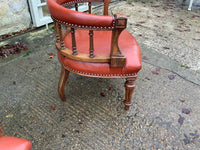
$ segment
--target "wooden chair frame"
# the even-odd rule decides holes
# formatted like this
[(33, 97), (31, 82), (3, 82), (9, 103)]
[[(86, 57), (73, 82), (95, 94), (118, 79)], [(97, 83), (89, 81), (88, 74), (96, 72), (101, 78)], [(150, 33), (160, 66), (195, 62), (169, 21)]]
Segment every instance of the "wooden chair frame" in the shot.
[[(121, 14), (115, 14), (114, 17), (112, 26), (107, 28), (99, 27), (83, 26), (76, 24), (72, 24), (60, 21), (52, 16), (53, 22), (54, 20), (55, 32), (56, 37), (55, 39), (56, 47), (60, 54), (64, 56), (74, 60), (86, 62), (101, 63), (106, 63), (104, 62), (110, 63), (110, 67), (124, 67), (126, 62), (126, 58), (119, 48), (118, 43), (118, 39), (120, 35), (121, 32), (126, 28), (127, 24), (127, 18), (125, 15)], [(97, 55), (94, 53), (93, 40), (93, 31), (95, 30), (108, 30), (112, 31), (111, 50), (111, 51), (110, 55)], [(90, 44), (88, 54), (79, 53), (76, 48), (76, 43), (75, 32), (79, 29), (84, 29), (89, 30), (89, 38)], [(89, 75), (84, 75), (73, 71), (66, 67), (67, 66), (62, 65), (61, 67), (61, 71), (60, 78), (58, 86), (58, 92), (60, 97), (62, 101), (65, 101), (66, 99), (64, 92), (66, 82), (68, 78), (70, 72), (84, 76), (92, 77), (96, 77), (95, 76)], [(135, 86), (135, 82), (137, 75), (135, 74), (136, 75), (121, 77), (111, 77), (114, 78), (126, 78), (126, 81), (124, 85), (125, 87), (125, 92), (126, 94), (124, 102), (125, 106), (125, 109), (128, 110), (130, 105), (131, 105), (131, 99)], [(91, 8), (91, 2), (104, 2), (104, 13), (103, 13), (106, 17), (108, 14), (108, 10), (109, 4), (111, 0), (74, 0), (76, 1), (72, 1), (62, 4), (65, 7), (74, 4), (75, 6), (75, 10), (78, 11), (78, 3), (88, 2), (88, 12), (90, 15), (92, 11)], [(71, 33), (72, 41), (72, 50), (69, 49), (65, 47), (64, 42), (64, 38), (67, 34)], [(101, 78), (111, 78), (105, 76)], [(62, 28), (64, 27), (65, 29)]]

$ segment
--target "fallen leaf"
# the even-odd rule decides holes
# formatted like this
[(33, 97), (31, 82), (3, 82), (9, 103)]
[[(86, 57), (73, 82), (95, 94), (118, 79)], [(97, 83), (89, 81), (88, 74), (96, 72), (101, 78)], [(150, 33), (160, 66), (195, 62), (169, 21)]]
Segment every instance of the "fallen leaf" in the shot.
[(23, 51), (29, 50), (28, 49), (28, 47), (23, 44), (23, 48), (22, 46)]
[(178, 122), (181, 126), (183, 123), (185, 118), (180, 115), (179, 116)]
[(47, 58), (51, 59), (56, 55), (52, 55)]
[(186, 114), (190, 114), (190, 110), (185, 108), (183, 108), (182, 111), (182, 113)]
[(84, 124), (82, 122), (78, 122), (79, 125)]
[(9, 55), (15, 54), (19, 54), (21, 51), (22, 50), (28, 50), (27, 46), (24, 44), (17, 42), (13, 43), (15, 44), (9, 44), (1, 46), (0, 47), (0, 56), (7, 58)]
[(80, 133), (80, 131), (79, 130), (75, 130), (76, 133)]
[(150, 80), (150, 78), (146, 77), (145, 78), (146, 80)]
[(49, 57), (48, 58), (50, 59), (54, 57), (56, 55), (52, 53), (48, 53)]
[(102, 92), (99, 94), (103, 97), (105, 97), (105, 94)]
[(50, 108), (50, 110), (55, 110), (56, 106), (57, 105), (52, 105)]
[(168, 47), (163, 47), (163, 49), (171, 49)]
[(62, 135), (62, 138), (66, 137), (63, 133)]
[(193, 40), (200, 41), (200, 39), (197, 39), (193, 38)]
[(189, 29), (187, 29), (183, 31), (187, 32), (190, 32), (192, 30)]
[(14, 115), (13, 114), (10, 114), (6, 115), (6, 118), (13, 118)]
[(186, 101), (183, 99), (179, 99), (179, 101), (184, 102)]
[(184, 136), (185, 138), (183, 140), (185, 145), (190, 144), (190, 142), (191, 142), (189, 138), (185, 133)]
[(173, 75), (168, 75), (168, 77), (171, 81), (172, 80), (176, 77)]
[(160, 5), (151, 5), (151, 7), (160, 7)]
[(56, 54), (53, 53), (48, 53), (49, 56), (54, 55)]
[(147, 60), (149, 59), (145, 56), (143, 56), (142, 59)]
[(158, 66), (156, 69), (156, 72), (159, 72), (160, 70), (160, 68)]
[(139, 24), (135, 24), (135, 26), (142, 26)]
[(160, 74), (156, 71), (152, 71), (153, 74), (157, 75)]

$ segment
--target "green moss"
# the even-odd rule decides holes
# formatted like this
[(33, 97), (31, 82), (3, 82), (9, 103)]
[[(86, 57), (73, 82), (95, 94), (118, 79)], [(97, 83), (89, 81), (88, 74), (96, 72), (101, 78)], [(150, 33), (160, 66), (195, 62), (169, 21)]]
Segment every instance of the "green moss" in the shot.
[(184, 69), (189, 69), (189, 67), (185, 65), (181, 64), (181, 67), (186, 68)]

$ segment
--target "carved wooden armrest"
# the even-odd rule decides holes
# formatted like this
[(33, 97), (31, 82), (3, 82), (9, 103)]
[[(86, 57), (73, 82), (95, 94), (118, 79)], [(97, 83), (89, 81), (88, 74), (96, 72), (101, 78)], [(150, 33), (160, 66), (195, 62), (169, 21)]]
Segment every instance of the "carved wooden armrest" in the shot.
[(121, 67), (125, 66), (126, 60), (125, 55), (120, 50), (118, 44), (118, 39), (120, 35), (121, 32), (126, 28), (127, 22), (127, 17), (123, 14), (115, 14), (114, 17), (115, 20), (114, 25), (114, 29), (112, 31), (112, 35), (111, 52), (111, 67)]

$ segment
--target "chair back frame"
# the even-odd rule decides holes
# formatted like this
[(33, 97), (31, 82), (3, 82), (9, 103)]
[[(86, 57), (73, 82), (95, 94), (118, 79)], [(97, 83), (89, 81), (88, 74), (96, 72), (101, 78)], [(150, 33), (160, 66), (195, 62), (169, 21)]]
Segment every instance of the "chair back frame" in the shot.
[[(126, 58), (119, 48), (118, 43), (118, 39), (122, 31), (126, 28), (127, 24), (127, 18), (125, 15), (121, 14), (115, 14), (112, 21), (112, 26), (110, 27), (94, 26), (85, 26), (78, 24), (73, 24), (69, 22), (65, 22), (58, 19), (56, 19), (52, 14), (52, 18), (54, 22), (55, 29), (55, 33), (56, 37), (55, 36), (56, 47), (57, 49), (62, 55), (71, 59), (80, 61), (98, 63), (110, 63), (111, 68), (112, 67), (124, 67), (126, 62)], [(93, 35), (95, 30), (108, 31), (109, 29), (112, 33), (111, 44), (111, 53), (106, 55), (103, 55), (95, 54), (94, 40)], [(75, 31), (79, 29), (89, 30), (89, 47), (88, 54), (84, 53), (79, 53), (77, 49), (76, 44), (77, 43), (75, 33)], [(75, 5), (75, 9), (78, 15), (78, 13), (84, 14), (78, 11), (78, 3), (81, 3), (88, 2), (88, 11), (89, 15), (91, 14), (92, 10), (91, 6), (91, 2), (104, 2), (104, 16), (108, 16), (108, 8), (111, 0), (68, 0), (68, 1), (61, 4), (64, 8), (65, 7), (72, 5)], [(71, 33), (72, 41), (72, 50), (69, 50), (71, 49), (65, 47), (64, 42), (64, 38), (67, 34)], [(98, 18), (101, 15), (96, 15), (94, 16)], [(71, 12), (75, 13), (72, 11), (68, 11), (69, 13)], [(53, 0), (47, 0), (48, 1), (46, 2), (51, 1)]]

